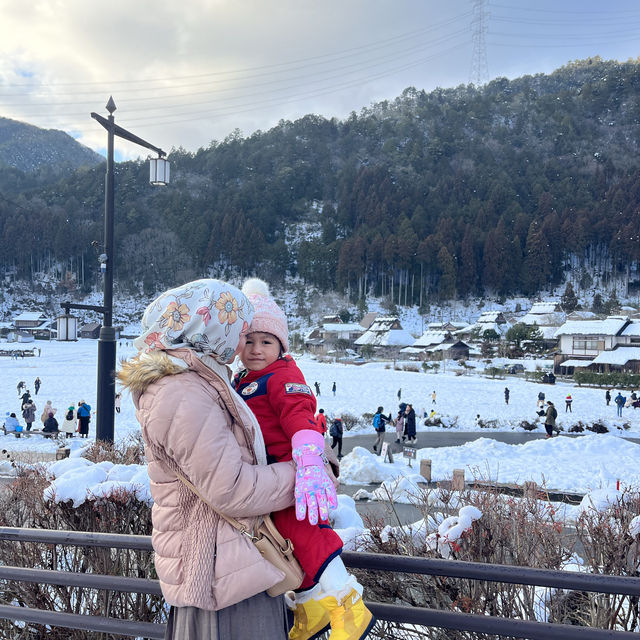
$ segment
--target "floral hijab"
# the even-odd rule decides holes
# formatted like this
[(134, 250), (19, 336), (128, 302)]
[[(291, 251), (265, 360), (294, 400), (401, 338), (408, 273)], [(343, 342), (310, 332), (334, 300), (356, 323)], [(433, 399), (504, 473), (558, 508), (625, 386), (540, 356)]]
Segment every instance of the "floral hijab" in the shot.
[(161, 350), (182, 348), (186, 347), (205, 355), (210, 355), (221, 364), (227, 363), (232, 357), (238, 345), (242, 330), (247, 329), (254, 315), (254, 308), (242, 292), (234, 286), (215, 279), (200, 279), (167, 291), (162, 294), (147, 307), (142, 318), (142, 334), (133, 342), (138, 350), (146, 353), (157, 349)]

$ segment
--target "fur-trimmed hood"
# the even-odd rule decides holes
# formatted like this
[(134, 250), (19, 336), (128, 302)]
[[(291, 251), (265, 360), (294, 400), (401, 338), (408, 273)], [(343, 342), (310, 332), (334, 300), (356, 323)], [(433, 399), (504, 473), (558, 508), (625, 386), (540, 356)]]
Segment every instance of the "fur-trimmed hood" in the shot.
[(121, 369), (117, 376), (120, 383), (134, 395), (140, 395), (146, 391), (149, 386), (167, 376), (180, 374), (187, 370), (179, 365), (174, 363), (168, 355), (162, 351), (157, 350), (146, 353), (140, 353), (132, 359), (122, 362)]

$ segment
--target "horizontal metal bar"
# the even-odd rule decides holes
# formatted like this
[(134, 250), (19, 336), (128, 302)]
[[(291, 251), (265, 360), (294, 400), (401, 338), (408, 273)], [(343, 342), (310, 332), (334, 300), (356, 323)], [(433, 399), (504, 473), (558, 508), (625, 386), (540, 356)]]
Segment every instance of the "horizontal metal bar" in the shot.
[(165, 632), (165, 625), (116, 619), (104, 617), (57, 612), (9, 605), (0, 605), (0, 619), (15, 620), (36, 624), (66, 628), (102, 632), (117, 635), (123, 635), (138, 638), (145, 638), (163, 640)]
[(68, 571), (48, 570), (9, 566), (0, 566), (0, 579), (4, 580), (88, 588), (97, 589), (104, 589), (121, 592), (142, 593), (153, 595), (162, 595), (159, 581), (150, 579), (87, 573), (76, 573)]
[(145, 536), (122, 534), (116, 534), (92, 532), (78, 532), (66, 530), (54, 530), (6, 527), (0, 527), (0, 541), (5, 540), (25, 542), (34, 542), (50, 544), (62, 544), (79, 546), (102, 547), (149, 551), (153, 550), (150, 536)]
[(506, 565), (501, 565), (438, 559), (356, 552), (343, 552), (342, 557), (347, 567), (375, 570), (433, 575), (525, 585), (584, 590), (593, 592), (640, 596), (640, 577), (616, 576), (570, 572)]
[(367, 605), (378, 619), (438, 628), (471, 631), (506, 637), (526, 638), (532, 640), (637, 640), (638, 634), (634, 632), (615, 631), (568, 625), (515, 620), (475, 614), (455, 613), (437, 610), (367, 602)]

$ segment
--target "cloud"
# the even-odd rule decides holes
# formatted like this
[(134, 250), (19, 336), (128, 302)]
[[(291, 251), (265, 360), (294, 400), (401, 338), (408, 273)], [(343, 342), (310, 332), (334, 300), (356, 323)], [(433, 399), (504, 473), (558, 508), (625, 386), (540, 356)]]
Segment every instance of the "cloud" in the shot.
[[(95, 149), (105, 146), (105, 131), (88, 115), (93, 111), (106, 115), (104, 106), (111, 94), (117, 104), (116, 122), (165, 150), (181, 146), (191, 151), (223, 138), (237, 127), (247, 134), (274, 126), (281, 119), (294, 119), (309, 113), (341, 117), (381, 99), (392, 99), (408, 86), (430, 90), (438, 86), (452, 86), (469, 81), (472, 54), (472, 4), (467, 0), (452, 0), (447, 4), (434, 0), (362, 0), (311, 2), (304, 0), (182, 0), (114, 0), (104, 5), (84, 0), (37, 0), (33, 3), (0, 0), (0, 92), (3, 116), (25, 121), (37, 126), (72, 131), (81, 142)], [(513, 46), (514, 35), (517, 46), (513, 51), (497, 48), (500, 58), (489, 56), (491, 75), (535, 71), (536, 47), (523, 47), (522, 33), (533, 29), (532, 9), (491, 9), (494, 13), (502, 11), (512, 22), (498, 23), (506, 35), (494, 35), (498, 44)], [(125, 157), (146, 156), (146, 151), (120, 140), (116, 148)], [(552, 53), (559, 66), (572, 57), (566, 48)], [(539, 19), (553, 20), (549, 0), (539, 0), (549, 6)], [(618, 15), (621, 30), (630, 15)]]

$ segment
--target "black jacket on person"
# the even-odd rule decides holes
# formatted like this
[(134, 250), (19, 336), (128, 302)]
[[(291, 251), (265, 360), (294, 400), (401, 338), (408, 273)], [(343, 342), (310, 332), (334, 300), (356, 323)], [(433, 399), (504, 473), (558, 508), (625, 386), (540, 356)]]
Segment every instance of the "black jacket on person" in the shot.
[(54, 433), (58, 432), (58, 421), (52, 416), (47, 418), (44, 424), (43, 433)]
[(408, 413), (405, 413), (405, 433), (406, 437), (411, 439), (416, 437), (416, 420), (415, 411), (412, 407)]

